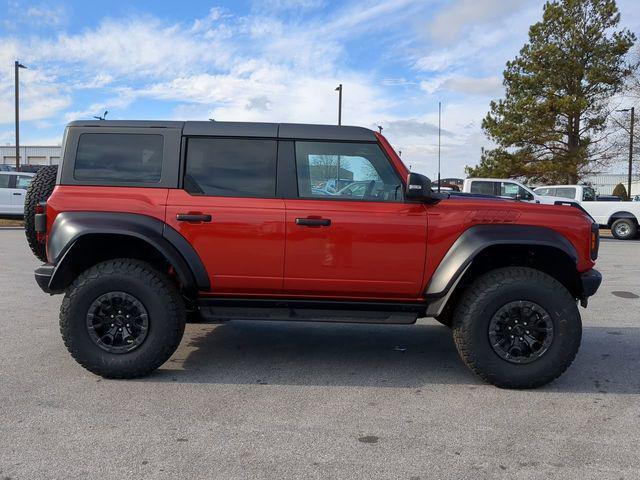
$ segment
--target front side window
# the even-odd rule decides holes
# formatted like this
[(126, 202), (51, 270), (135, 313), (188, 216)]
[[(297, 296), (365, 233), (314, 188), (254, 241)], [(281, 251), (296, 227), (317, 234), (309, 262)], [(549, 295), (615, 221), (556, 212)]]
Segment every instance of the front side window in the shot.
[(296, 142), (296, 163), (299, 197), (304, 198), (333, 199), (346, 199), (366, 201), (403, 201), (402, 182), (377, 144), (317, 142)]
[(188, 142), (184, 186), (185, 190), (194, 195), (220, 196), (227, 197), (256, 197), (269, 198), (275, 196), (276, 180), (277, 142), (273, 140), (249, 139), (202, 138), (190, 138)]
[(16, 188), (26, 190), (31, 182), (33, 177), (24, 175), (18, 175), (17, 177), (16, 184)]
[(494, 186), (494, 182), (486, 181), (472, 181), (471, 184), (470, 193), (488, 195), (495, 195)]
[(590, 187), (584, 187), (583, 190), (583, 201), (596, 201), (596, 194), (594, 189)]
[(80, 136), (75, 163), (74, 176), (75, 180), (120, 183), (158, 183), (161, 178), (163, 151), (163, 135), (139, 134), (104, 133), (85, 133)]

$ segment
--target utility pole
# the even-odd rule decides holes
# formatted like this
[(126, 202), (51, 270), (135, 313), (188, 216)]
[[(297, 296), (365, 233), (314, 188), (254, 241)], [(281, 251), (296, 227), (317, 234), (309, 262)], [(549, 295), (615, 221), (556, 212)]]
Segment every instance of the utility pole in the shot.
[(28, 68), (16, 60), (14, 63), (15, 71), (15, 80), (14, 78), (15, 86), (15, 131), (16, 167), (16, 171), (20, 171), (19, 139), (19, 68)]
[(441, 190), (440, 182), (441, 180), (441, 101), (438, 104), (438, 114), (439, 112), (438, 121), (438, 186), (437, 190), (439, 194)]
[(634, 126), (635, 108), (631, 106), (630, 113), (631, 116), (630, 121), (630, 133), (629, 154), (628, 177), (628, 198), (631, 199), (632, 197), (631, 191), (632, 179), (633, 146), (634, 134)]
[(341, 125), (342, 109), (342, 101), (343, 85), (339, 83), (339, 86), (334, 90), (339, 92), (338, 107), (338, 123), (339, 127)]

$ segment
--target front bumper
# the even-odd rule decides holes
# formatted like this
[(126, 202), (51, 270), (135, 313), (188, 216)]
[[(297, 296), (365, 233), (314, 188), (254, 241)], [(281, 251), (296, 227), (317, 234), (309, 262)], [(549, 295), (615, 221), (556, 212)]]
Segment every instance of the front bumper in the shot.
[(592, 269), (581, 274), (580, 279), (582, 287), (582, 295), (581, 299), (583, 304), (587, 304), (586, 303), (587, 298), (595, 294), (602, 282), (602, 275), (598, 270)]
[(52, 294), (52, 293), (56, 293), (51, 290), (50, 285), (55, 269), (55, 265), (46, 263), (36, 268), (35, 272), (35, 279), (39, 286), (44, 292)]

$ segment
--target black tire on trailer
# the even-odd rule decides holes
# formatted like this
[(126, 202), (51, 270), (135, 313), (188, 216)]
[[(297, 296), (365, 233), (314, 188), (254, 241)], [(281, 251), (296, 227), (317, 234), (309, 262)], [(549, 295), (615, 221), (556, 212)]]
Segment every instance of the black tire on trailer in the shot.
[(533, 388), (546, 384), (559, 376), (570, 366), (581, 344), (582, 324), (575, 299), (563, 285), (552, 277), (538, 270), (522, 267), (507, 267), (491, 271), (478, 278), (461, 295), (454, 313), (453, 331), (455, 344), (464, 363), (482, 379), (501, 388)]
[(105, 261), (91, 267), (76, 278), (65, 294), (60, 311), (60, 330), (66, 347), (76, 361), (92, 373), (108, 378), (134, 378), (147, 375), (167, 361), (177, 348), (183, 336), (186, 316), (184, 302), (176, 287), (167, 276), (146, 262), (126, 258)]
[(55, 186), (58, 167), (54, 164), (40, 169), (33, 178), (26, 193), (24, 208), (24, 221), (26, 238), (31, 249), (35, 256), (45, 263), (47, 261), (45, 247), (44, 243), (38, 241), (35, 229), (35, 221), (36, 207), (39, 203), (47, 200), (53, 191)]
[(611, 232), (613, 236), (617, 239), (622, 240), (627, 240), (635, 238), (637, 234), (637, 226), (635, 220), (630, 218), (622, 218), (613, 222), (611, 226)]

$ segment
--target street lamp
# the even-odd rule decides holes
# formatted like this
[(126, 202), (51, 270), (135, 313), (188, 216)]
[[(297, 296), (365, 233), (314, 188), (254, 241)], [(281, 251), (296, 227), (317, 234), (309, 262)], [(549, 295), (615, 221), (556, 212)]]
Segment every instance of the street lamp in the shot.
[(342, 102), (343, 84), (338, 84), (340, 85), (334, 89), (339, 92), (338, 107), (338, 123), (339, 127), (341, 125), (342, 107)]
[(16, 171), (20, 171), (19, 144), (19, 69), (26, 69), (27, 67), (23, 65), (17, 60), (14, 62), (15, 70), (15, 131), (16, 165)]
[(619, 112), (630, 112), (630, 133), (629, 152), (628, 175), (628, 198), (631, 199), (632, 172), (633, 150), (634, 121), (635, 119), (635, 107), (630, 107), (632, 108), (626, 109), (616, 110)]

